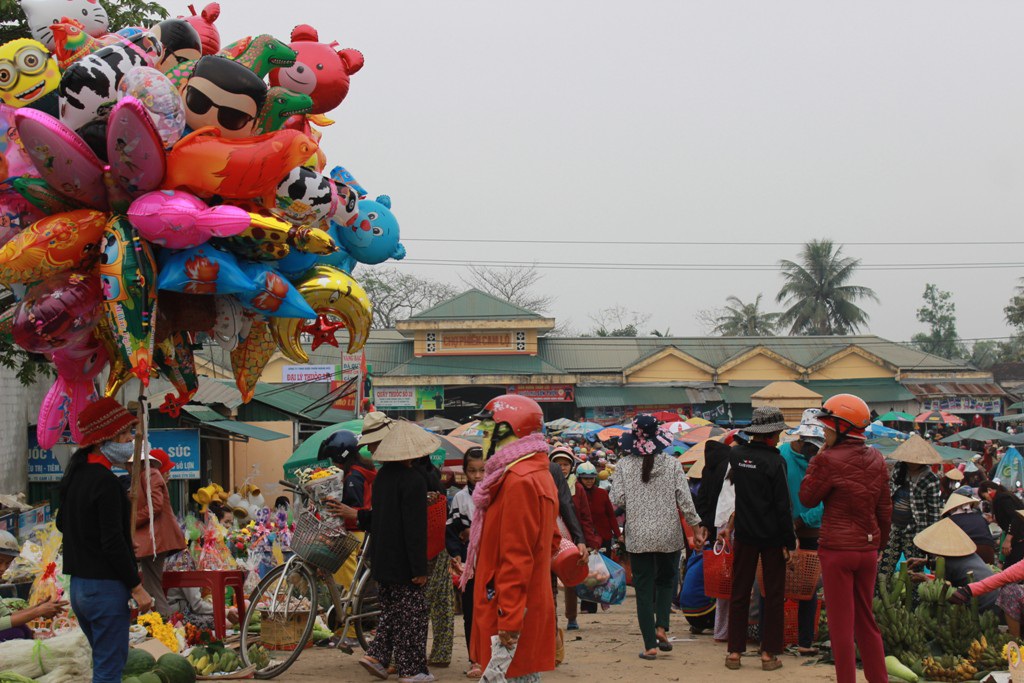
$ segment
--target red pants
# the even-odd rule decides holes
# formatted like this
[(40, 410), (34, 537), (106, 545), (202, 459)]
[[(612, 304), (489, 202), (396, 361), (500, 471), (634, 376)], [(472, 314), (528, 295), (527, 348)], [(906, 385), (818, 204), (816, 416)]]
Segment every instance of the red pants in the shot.
[(889, 679), (884, 660), (885, 656), (882, 638), (873, 614), (872, 602), (877, 574), (878, 553), (874, 551), (840, 551), (821, 548), (819, 552), (827, 611), (828, 624), (838, 683), (856, 683), (857, 647), (859, 649), (866, 678), (869, 683), (886, 683)]
[(785, 566), (782, 546), (760, 548), (735, 540), (733, 547), (733, 585), (732, 596), (729, 606), (728, 651), (743, 653), (746, 649), (750, 600), (759, 558), (762, 566), (765, 594), (765, 604), (761, 637), (762, 649), (765, 653), (776, 655), (783, 653)]

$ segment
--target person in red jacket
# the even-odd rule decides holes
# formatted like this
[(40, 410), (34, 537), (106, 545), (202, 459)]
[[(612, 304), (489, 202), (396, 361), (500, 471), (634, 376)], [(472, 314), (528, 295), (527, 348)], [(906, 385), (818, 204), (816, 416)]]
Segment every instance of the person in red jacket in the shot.
[(838, 683), (855, 683), (858, 648), (868, 683), (885, 683), (889, 680), (885, 665), (883, 642), (873, 614), (872, 601), (875, 589), (879, 552), (887, 545), (891, 524), (892, 506), (887, 469), (882, 454), (865, 444), (864, 430), (870, 423), (870, 410), (864, 401), (854, 395), (842, 394), (828, 399), (817, 415), (825, 429), (826, 448), (812, 459), (799, 491), (800, 502), (808, 508), (825, 503), (819, 542), (819, 553), (825, 592), (828, 597), (828, 623)]
[[(573, 506), (582, 529), (586, 545), (591, 550), (595, 550), (601, 546), (601, 539), (594, 527), (588, 496), (585, 489), (578, 479), (572, 476), (574, 468), (577, 462), (573, 452), (566, 446), (556, 446), (549, 454), (550, 461), (560, 466), (572, 493)], [(574, 587), (566, 587), (564, 591), (565, 599), (565, 614), (567, 621), (566, 630), (578, 630), (577, 613), (578, 604), (576, 591)]]
[[(614, 508), (611, 503), (608, 492), (596, 485), (598, 473), (594, 465), (590, 463), (583, 463), (577, 466), (576, 474), (578, 482), (582, 487), (587, 497), (594, 528), (601, 541), (600, 548), (603, 553), (610, 556), (612, 544), (621, 534)], [(597, 613), (597, 604), (583, 600), (580, 608), (582, 612), (592, 614)]]

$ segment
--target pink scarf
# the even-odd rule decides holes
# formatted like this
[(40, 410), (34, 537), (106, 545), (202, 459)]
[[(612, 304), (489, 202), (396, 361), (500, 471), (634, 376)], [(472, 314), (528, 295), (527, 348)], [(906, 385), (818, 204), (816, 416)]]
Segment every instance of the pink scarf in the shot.
[(498, 491), (508, 467), (521, 458), (537, 452), (547, 452), (548, 445), (543, 435), (538, 433), (528, 436), (500, 449), (486, 461), (484, 479), (476, 486), (472, 496), (475, 507), (473, 522), (470, 529), (470, 539), (464, 571), (459, 586), (464, 589), (468, 581), (473, 578), (486, 512)]

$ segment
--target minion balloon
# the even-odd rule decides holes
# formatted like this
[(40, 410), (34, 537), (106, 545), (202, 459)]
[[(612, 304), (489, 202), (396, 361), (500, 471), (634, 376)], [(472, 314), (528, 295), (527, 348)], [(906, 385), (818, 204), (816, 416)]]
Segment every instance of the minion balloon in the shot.
[(31, 105), (58, 88), (61, 76), (56, 62), (42, 43), (31, 39), (21, 38), (6, 43), (0, 46), (0, 100), (8, 106), (19, 108)]

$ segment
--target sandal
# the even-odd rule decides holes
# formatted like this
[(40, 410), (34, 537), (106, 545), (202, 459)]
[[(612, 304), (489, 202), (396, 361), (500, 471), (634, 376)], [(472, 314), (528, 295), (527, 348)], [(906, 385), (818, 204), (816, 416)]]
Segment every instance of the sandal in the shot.
[(638, 656), (642, 659), (652, 661), (657, 659), (657, 654), (650, 654), (646, 652), (641, 652)]
[(767, 660), (763, 659), (761, 660), (762, 670), (765, 671), (774, 671), (780, 669), (783, 665), (781, 661), (777, 657), (773, 656), (772, 658)]
[(390, 674), (388, 670), (378, 661), (368, 656), (365, 656), (359, 660), (359, 664), (370, 673), (378, 678), (386, 680)]
[(663, 652), (669, 652), (673, 650), (673, 645), (670, 641), (666, 633), (663, 629), (659, 629), (662, 633), (656, 633), (656, 637), (658, 641), (657, 646), (658, 649)]
[(465, 673), (465, 677), (472, 679), (478, 679), (482, 677), (483, 671), (479, 664), (475, 663), (472, 663), (470, 668)]
[(741, 667), (741, 659), (738, 655), (735, 659), (731, 655), (726, 657), (725, 661), (725, 665), (727, 669), (734, 670), (739, 670)]

